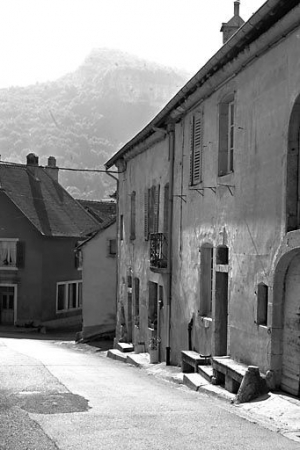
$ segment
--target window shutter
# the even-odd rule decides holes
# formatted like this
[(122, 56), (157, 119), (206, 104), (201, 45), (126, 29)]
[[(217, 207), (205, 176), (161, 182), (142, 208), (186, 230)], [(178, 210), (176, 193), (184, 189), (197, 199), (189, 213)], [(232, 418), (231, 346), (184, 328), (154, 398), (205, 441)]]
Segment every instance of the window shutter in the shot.
[(154, 186), (154, 227), (153, 232), (156, 233), (158, 232), (159, 228), (159, 215), (160, 197), (160, 185), (159, 185), (156, 187)]
[(163, 231), (166, 235), (168, 232), (168, 220), (169, 202), (169, 183), (167, 183), (164, 188), (164, 206)]
[(197, 113), (194, 118), (194, 134), (193, 157), (193, 184), (201, 183), (202, 179), (202, 137), (203, 133), (202, 120), (202, 113)]
[(200, 183), (202, 180), (202, 161), (203, 139), (203, 129), (202, 112), (197, 112), (193, 117), (191, 121), (190, 130), (190, 184), (193, 185)]
[(149, 190), (150, 189), (146, 188), (144, 194), (144, 234), (145, 240), (148, 240), (149, 238)]
[(25, 242), (21, 241), (17, 241), (17, 258), (16, 260), (18, 269), (19, 268), (23, 268), (25, 263)]
[(136, 238), (136, 229), (135, 225), (136, 221), (136, 193), (134, 190), (131, 195), (131, 212), (130, 235), (130, 239), (133, 240)]

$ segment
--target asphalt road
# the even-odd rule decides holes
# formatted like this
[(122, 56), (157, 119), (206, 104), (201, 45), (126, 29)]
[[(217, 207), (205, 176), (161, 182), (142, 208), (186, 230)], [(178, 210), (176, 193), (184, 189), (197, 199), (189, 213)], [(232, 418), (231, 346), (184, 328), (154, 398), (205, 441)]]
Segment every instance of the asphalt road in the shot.
[(164, 381), (134, 367), (105, 357), (105, 353), (97, 349), (56, 340), (46, 340), (36, 339), (0, 338), (0, 450), (7, 450), (97, 450), (104, 449), (117, 450), (170, 449), (245, 450), (249, 449), (280, 450), (299, 449), (299, 443), (291, 441), (280, 435), (236, 415), (223, 401), (189, 390), (184, 386)]

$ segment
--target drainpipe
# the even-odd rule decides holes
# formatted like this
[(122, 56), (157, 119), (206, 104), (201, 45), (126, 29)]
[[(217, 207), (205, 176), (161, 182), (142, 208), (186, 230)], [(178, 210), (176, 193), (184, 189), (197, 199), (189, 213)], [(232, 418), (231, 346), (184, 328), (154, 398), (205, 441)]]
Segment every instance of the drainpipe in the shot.
[(166, 311), (167, 317), (166, 324), (167, 328), (166, 345), (166, 365), (170, 365), (170, 352), (171, 350), (170, 345), (171, 323), (171, 311), (172, 289), (172, 251), (173, 229), (173, 197), (174, 175), (175, 146), (175, 127), (174, 123), (169, 124), (167, 129), (169, 138), (169, 158), (170, 162), (169, 169), (169, 195), (168, 202), (169, 200), (168, 217), (168, 240), (167, 263), (168, 270), (167, 289), (167, 298)]
[(106, 174), (116, 181), (116, 233), (116, 240), (117, 248), (116, 269), (116, 315), (117, 313), (118, 303), (119, 283), (119, 241), (118, 237), (119, 233), (119, 179), (113, 175), (109, 172), (107, 166), (106, 168)]

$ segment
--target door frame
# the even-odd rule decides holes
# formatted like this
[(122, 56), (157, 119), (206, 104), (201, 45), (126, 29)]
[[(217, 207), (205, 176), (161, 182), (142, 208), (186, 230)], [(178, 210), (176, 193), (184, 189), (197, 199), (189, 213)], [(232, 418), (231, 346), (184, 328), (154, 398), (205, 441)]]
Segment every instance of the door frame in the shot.
[(18, 289), (18, 285), (13, 283), (0, 283), (0, 288), (3, 287), (13, 287), (14, 289), (14, 306), (13, 325), (16, 325), (17, 319), (17, 307)]

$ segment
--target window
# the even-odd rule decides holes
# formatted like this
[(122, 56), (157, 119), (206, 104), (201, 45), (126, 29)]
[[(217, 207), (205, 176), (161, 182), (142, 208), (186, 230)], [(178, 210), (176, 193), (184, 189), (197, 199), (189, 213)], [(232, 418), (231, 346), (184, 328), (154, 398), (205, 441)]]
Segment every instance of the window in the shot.
[(136, 193), (134, 190), (131, 195), (131, 202), (130, 221), (130, 238), (131, 240), (135, 240), (136, 236)]
[(82, 305), (82, 281), (71, 281), (69, 282), (63, 282), (57, 283), (57, 311), (59, 312), (76, 309), (80, 308)]
[(200, 308), (199, 313), (203, 316), (211, 316), (212, 312), (212, 304), (213, 282), (213, 247), (208, 244), (201, 247), (201, 264), (200, 287)]
[(157, 233), (159, 228), (159, 214), (160, 192), (160, 185), (156, 186), (153, 186), (149, 189), (145, 189), (144, 210), (144, 232), (145, 240), (149, 240), (149, 234), (153, 233)]
[(164, 213), (163, 222), (163, 231), (166, 235), (168, 232), (168, 223), (169, 217), (168, 219), (169, 207), (169, 183), (167, 183), (164, 187), (164, 208), (163, 215)]
[(234, 168), (233, 162), (234, 154), (234, 136), (235, 116), (235, 112), (233, 95), (229, 95), (219, 106), (219, 160), (218, 175), (222, 176), (227, 174), (233, 172)]
[(218, 246), (216, 250), (216, 264), (219, 265), (228, 265), (228, 247), (223, 245), (219, 246)]
[(108, 247), (108, 256), (116, 256), (117, 252), (117, 246), (116, 239), (108, 239), (107, 243)]
[(202, 180), (202, 162), (203, 140), (203, 127), (202, 112), (198, 112), (193, 116), (191, 121), (190, 138), (190, 185), (193, 186), (200, 183)]
[(5, 239), (0, 239), (0, 270), (11, 269), (15, 269), (23, 267), (24, 259), (24, 243), (19, 241), (16, 239), (9, 238)]
[(257, 289), (257, 324), (260, 325), (267, 325), (267, 321), (268, 301), (268, 286), (263, 283), (259, 283)]

